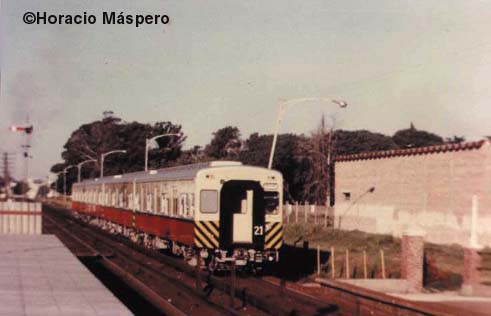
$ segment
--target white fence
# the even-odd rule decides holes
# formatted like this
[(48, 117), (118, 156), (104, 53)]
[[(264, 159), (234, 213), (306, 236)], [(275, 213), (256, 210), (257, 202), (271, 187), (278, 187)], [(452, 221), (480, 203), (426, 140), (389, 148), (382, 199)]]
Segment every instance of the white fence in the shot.
[(42, 233), (42, 218), (41, 203), (29, 202), (22, 202), (8, 201), (6, 202), (0, 202), (0, 235), (5, 234), (18, 234), (33, 235)]
[(327, 207), (324, 205), (316, 205), (307, 203), (301, 204), (297, 202), (293, 204), (287, 203), (284, 206), (284, 223), (289, 224), (308, 224), (321, 225), (325, 227), (333, 226), (334, 222), (334, 209), (331, 207)]

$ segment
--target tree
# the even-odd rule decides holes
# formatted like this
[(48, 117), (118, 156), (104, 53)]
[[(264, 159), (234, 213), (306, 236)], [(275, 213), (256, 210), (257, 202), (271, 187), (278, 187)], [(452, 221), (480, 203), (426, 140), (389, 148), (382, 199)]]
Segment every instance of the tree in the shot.
[(412, 123), (409, 129), (400, 130), (395, 133), (392, 138), (395, 143), (401, 148), (405, 148), (422, 147), (443, 144), (444, 142), (443, 138), (435, 134), (425, 131), (421, 130), (417, 130)]
[(340, 130), (335, 131), (333, 136), (336, 145), (335, 152), (336, 155), (341, 155), (354, 154), (364, 152), (394, 149), (400, 148), (398, 146), (391, 137), (379, 133), (375, 133), (365, 130), (350, 131)]
[(36, 197), (37, 198), (46, 198), (50, 192), (50, 190), (49, 186), (45, 185), (41, 185), (38, 190)]
[[(300, 170), (299, 149), (299, 142), (305, 139), (305, 137), (292, 134), (278, 134), (277, 144), (273, 161), (273, 169), (281, 172), (284, 179), (284, 186), (285, 198), (289, 200), (296, 200), (298, 201), (303, 199), (303, 192), (304, 180), (298, 172)], [(260, 135), (254, 132), (245, 142), (244, 147), (239, 156), (240, 160), (243, 164), (263, 167), (267, 168), (273, 137), (273, 135)]]
[(459, 144), (465, 142), (465, 137), (463, 136), (458, 136), (454, 135), (453, 137), (449, 137), (445, 139), (445, 143), (455, 144)]
[(196, 145), (192, 148), (187, 150), (183, 150), (182, 153), (178, 159), (171, 164), (173, 165), (184, 165), (205, 162), (212, 159), (211, 158), (206, 156), (201, 146)]
[(329, 166), (332, 161), (331, 157), (333, 146), (332, 137), (333, 127), (327, 132), (324, 114), (317, 129), (312, 133), (311, 137), (299, 142), (299, 149), (300, 168), (297, 172), (301, 173), (304, 180), (303, 193), (302, 191), (303, 200), (307, 200), (312, 203), (323, 204), (326, 202), (326, 198), (330, 183)]
[(29, 190), (30, 189), (28, 184), (24, 181), (18, 181), (13, 188), (13, 193), (16, 195), (22, 195), (26, 194)]
[(206, 145), (204, 151), (207, 156), (216, 159), (238, 159), (239, 154), (242, 147), (242, 143), (240, 139), (240, 132), (238, 128), (231, 126), (226, 127), (222, 128), (213, 133), (213, 137), (210, 144)]
[[(152, 125), (135, 122), (127, 123), (113, 116), (107, 116), (102, 120), (83, 125), (73, 132), (64, 146), (65, 150), (62, 153), (63, 162), (56, 164), (51, 168), (51, 172), (59, 172), (69, 165), (75, 165), (82, 161), (89, 159), (95, 159), (96, 163), (85, 164), (82, 171), (82, 178), (93, 178), (99, 176), (101, 154), (114, 150), (125, 149), (127, 153), (108, 156), (104, 163), (104, 175), (111, 175), (144, 170), (145, 140), (154, 136), (168, 133), (179, 134), (179, 136), (164, 137), (157, 139), (158, 148), (149, 151), (149, 168), (160, 168), (167, 165), (169, 161), (175, 161), (181, 154), (182, 144), (186, 138), (182, 134), (180, 125), (176, 125), (169, 122), (158, 122)], [(71, 193), (71, 184), (77, 180), (77, 168), (71, 168), (67, 174), (67, 190)], [(63, 192), (63, 175), (61, 173), (56, 185), (59, 192)]]

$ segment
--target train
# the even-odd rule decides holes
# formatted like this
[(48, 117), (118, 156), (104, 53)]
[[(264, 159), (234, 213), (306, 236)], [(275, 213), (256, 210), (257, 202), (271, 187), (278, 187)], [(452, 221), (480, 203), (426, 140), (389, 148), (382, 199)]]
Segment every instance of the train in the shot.
[(230, 270), (232, 264), (238, 269), (256, 272), (261, 271), (265, 265), (277, 263), (279, 259), (279, 251), (283, 243), (283, 178), (280, 172), (264, 168), (244, 165), (235, 161), (213, 161), (142, 172), (136, 172), (81, 181), (72, 185), (72, 208), (80, 217), (113, 233), (122, 235), (149, 248), (168, 251), (177, 256), (182, 256), (190, 265), (198, 265), (211, 271)]

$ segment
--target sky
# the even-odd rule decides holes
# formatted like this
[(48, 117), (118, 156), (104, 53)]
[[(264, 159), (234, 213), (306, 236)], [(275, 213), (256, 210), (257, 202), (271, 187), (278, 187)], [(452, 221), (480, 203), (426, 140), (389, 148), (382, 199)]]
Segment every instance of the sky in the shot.
[[(16, 153), (16, 176), (22, 176), (24, 163), (21, 154), (22, 134), (7, 131), (10, 125), (24, 123), (28, 115), (33, 125), (31, 176), (44, 178), (53, 164), (61, 161), (63, 145), (73, 131), (83, 124), (101, 119), (103, 111), (110, 110), (126, 121), (152, 122), (169, 120), (182, 125), (187, 136), (186, 147), (207, 144), (215, 130), (228, 125), (238, 126), (244, 138), (254, 132), (273, 133), (279, 100), (309, 97), (322, 97), (345, 100), (349, 107), (342, 109), (325, 102), (310, 102), (291, 105), (286, 112), (279, 132), (309, 133), (315, 129), (322, 114), (335, 119), (334, 127), (351, 130), (365, 129), (390, 135), (411, 125), (447, 137), (457, 135), (473, 141), (491, 133), (491, 90), (489, 84), (491, 77), (491, 1), (447, 0), (404, 1), (400, 0), (278, 1), (183, 1), (149, 0), (145, 1), (109, 0), (104, 1), (2, 0), (0, 11), (0, 152)], [(29, 25), (23, 22), (25, 12), (46, 12), (50, 14), (94, 14), (98, 21), (93, 25)], [(103, 25), (101, 16), (104, 11), (129, 14), (167, 14), (171, 20), (167, 25)]]

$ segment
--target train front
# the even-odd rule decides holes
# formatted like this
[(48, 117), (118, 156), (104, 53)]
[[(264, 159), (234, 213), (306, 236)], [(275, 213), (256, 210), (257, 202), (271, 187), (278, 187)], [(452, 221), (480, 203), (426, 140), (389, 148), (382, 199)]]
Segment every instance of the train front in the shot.
[(231, 166), (226, 167), (202, 169), (196, 176), (196, 206), (194, 238), (195, 246), (200, 249), (201, 257), (210, 270), (228, 270), (233, 262), (238, 269), (245, 269), (253, 271), (261, 270), (266, 262), (277, 262), (279, 258), (279, 250), (283, 242), (282, 207), (283, 181), (281, 173), (269, 169), (247, 166)]

